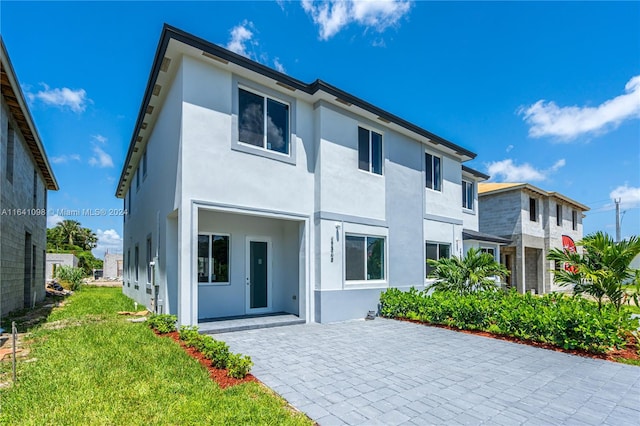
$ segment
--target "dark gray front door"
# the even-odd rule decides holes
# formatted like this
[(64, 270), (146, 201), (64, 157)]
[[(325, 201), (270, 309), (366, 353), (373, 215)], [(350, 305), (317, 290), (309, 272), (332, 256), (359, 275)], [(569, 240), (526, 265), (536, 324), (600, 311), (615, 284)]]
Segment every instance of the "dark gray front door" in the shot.
[(250, 267), (250, 284), (249, 288), (250, 294), (250, 309), (268, 308), (268, 243), (264, 241), (250, 241), (250, 257), (249, 261)]

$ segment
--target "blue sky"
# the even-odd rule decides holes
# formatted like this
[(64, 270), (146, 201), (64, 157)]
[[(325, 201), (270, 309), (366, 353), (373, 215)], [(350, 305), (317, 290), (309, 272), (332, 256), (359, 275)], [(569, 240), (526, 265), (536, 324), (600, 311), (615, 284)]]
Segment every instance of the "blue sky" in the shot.
[[(585, 235), (600, 229), (615, 235), (614, 198), (622, 198), (622, 237), (640, 234), (640, 14), (639, 2), (409, 2), (403, 1), (317, 2), (299, 1), (256, 2), (15, 2), (3, 0), (0, 4), (0, 29), (61, 189), (49, 194), (49, 209), (120, 209), (123, 202), (113, 196), (164, 22), (231, 49), (306, 82), (320, 78), (479, 154), (468, 165), (493, 176), (493, 181), (527, 181), (546, 190), (559, 192), (591, 207), (584, 222)], [(94, 230), (100, 238), (98, 253), (121, 250), (122, 216), (69, 216)]]

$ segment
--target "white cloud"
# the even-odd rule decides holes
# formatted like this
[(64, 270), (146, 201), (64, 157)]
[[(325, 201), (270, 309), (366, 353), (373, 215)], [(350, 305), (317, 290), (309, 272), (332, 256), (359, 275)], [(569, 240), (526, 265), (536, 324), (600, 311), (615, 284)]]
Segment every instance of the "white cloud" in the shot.
[(253, 44), (257, 44), (253, 39), (255, 29), (253, 23), (250, 21), (244, 20), (243, 22), (232, 29), (230, 35), (230, 39), (226, 47), (229, 50), (246, 57), (253, 59), (255, 59), (255, 54), (247, 50), (248, 45)]
[(89, 164), (92, 166), (96, 166), (101, 168), (114, 167), (114, 163), (113, 162), (112, 157), (99, 147), (95, 145), (93, 148), (94, 156), (89, 159)]
[(548, 169), (537, 169), (527, 163), (519, 165), (514, 164), (512, 158), (487, 164), (487, 169), (488, 173), (492, 178), (492, 180), (497, 180), (505, 182), (528, 182), (543, 181), (547, 179), (548, 175), (557, 171), (567, 163), (563, 158), (559, 160)]
[(631, 187), (626, 184), (624, 186), (619, 186), (612, 191), (609, 195), (612, 200), (620, 199), (621, 208), (631, 208), (640, 207), (640, 187)]
[(507, 146), (505, 151), (508, 153), (509, 152), (514, 148), (514, 145), (511, 144)]
[(529, 125), (529, 136), (533, 137), (554, 136), (562, 140), (571, 140), (583, 134), (594, 133), (604, 133), (616, 128), (620, 123), (626, 120), (640, 117), (640, 75), (631, 78), (625, 86), (625, 94), (606, 101), (596, 107), (580, 106), (558, 107), (554, 101), (546, 102), (542, 99), (530, 106), (520, 108), (518, 112)]
[(96, 233), (97, 239), (98, 237), (97, 245), (92, 251), (96, 257), (103, 258), (106, 252), (117, 253), (121, 253), (123, 249), (123, 240), (122, 238), (115, 229), (111, 229), (105, 230), (98, 229)]
[(74, 90), (66, 87), (60, 88), (50, 88), (46, 83), (41, 83), (44, 89), (35, 93), (29, 92), (26, 93), (27, 98), (32, 102), (38, 100), (48, 105), (57, 106), (61, 108), (68, 108), (77, 113), (83, 112), (86, 108), (86, 104), (90, 101), (87, 97), (87, 92), (83, 89), (78, 89)]
[(99, 134), (95, 135), (93, 135), (91, 136), (93, 140), (98, 142), (102, 144), (104, 144), (106, 143), (108, 139), (106, 137)]
[(47, 228), (53, 228), (59, 223), (66, 219), (64, 217), (57, 214), (52, 214), (54, 215), (47, 216)]
[(276, 70), (282, 73), (286, 73), (286, 70), (283, 65), (279, 60), (279, 58), (275, 58), (273, 62)]
[(391, 26), (397, 25), (401, 18), (407, 14), (411, 8), (411, 2), (407, 0), (357, 0), (353, 1), (337, 0), (324, 0), (320, 1), (302, 0), (301, 4), (304, 10), (312, 19), (315, 24), (319, 26), (319, 36), (321, 40), (328, 40), (350, 23), (354, 22), (368, 29), (373, 29), (381, 33)]
[(70, 160), (77, 161), (81, 161), (81, 159), (80, 155), (76, 154), (72, 154), (68, 155), (64, 154), (62, 155), (50, 157), (50, 161), (54, 164), (63, 164), (69, 162)]

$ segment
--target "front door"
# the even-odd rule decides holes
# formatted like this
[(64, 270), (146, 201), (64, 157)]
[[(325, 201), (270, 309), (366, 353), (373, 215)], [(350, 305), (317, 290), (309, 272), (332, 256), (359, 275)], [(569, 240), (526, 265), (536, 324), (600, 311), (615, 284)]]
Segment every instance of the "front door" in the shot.
[(270, 241), (266, 238), (261, 238), (249, 237), (247, 240), (247, 271), (246, 275), (247, 293), (247, 313), (253, 313), (270, 312), (271, 308), (270, 280), (271, 274), (271, 264)]

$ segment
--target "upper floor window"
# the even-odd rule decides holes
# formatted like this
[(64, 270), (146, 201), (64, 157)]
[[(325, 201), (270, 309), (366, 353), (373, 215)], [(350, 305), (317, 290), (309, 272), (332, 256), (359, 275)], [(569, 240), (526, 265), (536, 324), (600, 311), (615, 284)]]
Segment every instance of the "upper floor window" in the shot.
[(136, 171), (136, 189), (139, 189), (140, 185), (140, 171), (139, 167)]
[(463, 181), (462, 182), (462, 204), (463, 208), (473, 210), (474, 206), (474, 187), (473, 182)]
[(576, 210), (573, 210), (572, 213), (572, 228), (573, 230), (577, 230), (578, 219), (578, 215)]
[(6, 164), (5, 175), (7, 179), (10, 183), (13, 183), (14, 159), (15, 142), (14, 137), (15, 139), (14, 131), (11, 124), (7, 123), (7, 141), (6, 160)]
[(368, 236), (346, 235), (345, 240), (345, 258), (346, 280), (362, 281), (369, 280), (385, 280), (385, 237), (380, 237)]
[[(426, 242), (426, 260), (438, 260), (442, 258), (449, 258), (450, 256), (451, 245), (446, 243)], [(428, 278), (430, 274), (434, 268), (428, 264), (430, 263), (426, 261), (426, 277)]]
[(562, 205), (560, 204), (556, 204), (556, 222), (557, 226), (562, 226), (563, 219), (562, 214)]
[(382, 161), (383, 157), (382, 152), (382, 135), (373, 131), (359, 127), (358, 128), (358, 165), (359, 169), (382, 175)]
[(145, 149), (144, 153), (143, 151), (142, 164), (142, 169), (143, 177), (146, 177), (147, 173), (147, 150)]
[(283, 154), (289, 155), (289, 140), (290, 136), (289, 123), (289, 105), (280, 101), (239, 88), (239, 111), (238, 124), (239, 128), (238, 137), (240, 142), (256, 146)]
[(529, 210), (530, 220), (535, 222), (538, 220), (537, 207), (537, 201), (535, 198), (531, 197), (529, 199)]
[(37, 207), (38, 177), (37, 169), (36, 171), (34, 168), (33, 179), (33, 186), (32, 201), (32, 205), (33, 209), (36, 209)]
[(442, 181), (441, 172), (441, 158), (427, 153), (425, 153), (426, 173), (426, 188), (432, 189), (437, 191), (441, 191), (441, 185)]

